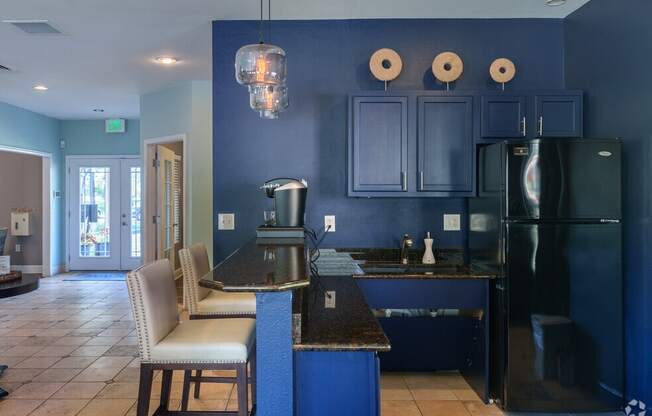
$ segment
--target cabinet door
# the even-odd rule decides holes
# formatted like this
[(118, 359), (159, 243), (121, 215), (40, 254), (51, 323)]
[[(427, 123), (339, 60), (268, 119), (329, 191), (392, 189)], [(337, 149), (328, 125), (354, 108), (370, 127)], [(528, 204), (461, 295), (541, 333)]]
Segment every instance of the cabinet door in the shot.
[(407, 108), (408, 102), (407, 97), (384, 97), (352, 97), (352, 135), (349, 147), (351, 160), (349, 174), (353, 176), (350, 185), (353, 191), (407, 192), (407, 143), (408, 139)]
[(526, 118), (527, 98), (524, 96), (483, 96), (481, 106), (481, 137), (486, 138), (515, 138), (526, 137), (527, 133)]
[(535, 109), (537, 125), (536, 132), (536, 137), (581, 137), (582, 133), (582, 95), (540, 95), (535, 97)]
[(473, 191), (473, 141), (472, 128), (473, 124), (472, 109), (472, 97), (457, 96), (453, 97), (418, 97), (418, 191)]

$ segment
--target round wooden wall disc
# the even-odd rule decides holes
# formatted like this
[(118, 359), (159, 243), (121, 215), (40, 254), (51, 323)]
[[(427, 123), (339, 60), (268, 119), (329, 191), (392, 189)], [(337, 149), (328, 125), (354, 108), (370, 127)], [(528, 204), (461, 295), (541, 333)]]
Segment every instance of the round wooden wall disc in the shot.
[(369, 64), (370, 69), (375, 78), (381, 81), (391, 81), (398, 77), (402, 69), (402, 61), (399, 55), (395, 50), (387, 48), (382, 48), (373, 53), (370, 59)]
[(490, 74), (493, 80), (498, 83), (506, 83), (512, 80), (516, 73), (516, 69), (514, 63), (510, 60), (506, 58), (499, 58), (494, 60), (490, 66)]
[(463, 61), (458, 55), (452, 52), (442, 52), (434, 58), (432, 65), (432, 71), (434, 75), (439, 81), (448, 83), (457, 80), (463, 72)]

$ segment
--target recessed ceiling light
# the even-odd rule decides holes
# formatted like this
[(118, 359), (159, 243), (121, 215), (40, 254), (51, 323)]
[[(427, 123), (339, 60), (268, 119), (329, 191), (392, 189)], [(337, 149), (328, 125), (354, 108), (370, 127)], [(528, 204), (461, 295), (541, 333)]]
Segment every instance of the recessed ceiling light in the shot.
[(47, 91), (48, 89), (48, 87), (42, 84), (37, 84), (33, 86), (33, 89), (37, 91)]
[(99, 113), (103, 113), (104, 111), (105, 110), (100, 108), (97, 108), (93, 109), (93, 111)]
[(155, 59), (156, 62), (165, 65), (172, 65), (178, 63), (178, 59), (174, 57), (165, 56), (161, 56), (156, 58)]
[(547, 6), (558, 6), (562, 5), (566, 3), (566, 0), (545, 0)]

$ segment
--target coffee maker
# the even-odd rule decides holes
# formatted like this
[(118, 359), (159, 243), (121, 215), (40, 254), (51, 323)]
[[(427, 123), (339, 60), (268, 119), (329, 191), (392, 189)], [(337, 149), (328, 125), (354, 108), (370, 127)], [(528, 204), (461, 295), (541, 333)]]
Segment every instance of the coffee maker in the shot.
[(274, 205), (275, 220), (272, 223), (258, 228), (258, 237), (270, 236), (277, 237), (303, 237), (303, 231), (306, 201), (308, 187), (307, 183), (304, 179), (284, 178), (275, 178), (265, 182), (261, 189), (263, 189), (268, 197), (273, 199)]

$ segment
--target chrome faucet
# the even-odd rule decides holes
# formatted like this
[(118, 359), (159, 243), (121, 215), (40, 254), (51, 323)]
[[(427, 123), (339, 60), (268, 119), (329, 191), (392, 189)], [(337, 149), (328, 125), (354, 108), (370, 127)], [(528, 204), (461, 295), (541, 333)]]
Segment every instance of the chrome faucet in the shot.
[(408, 249), (412, 247), (413, 245), (413, 241), (408, 234), (404, 234), (401, 245), (400, 260), (401, 264), (408, 264), (409, 262), (409, 258)]

